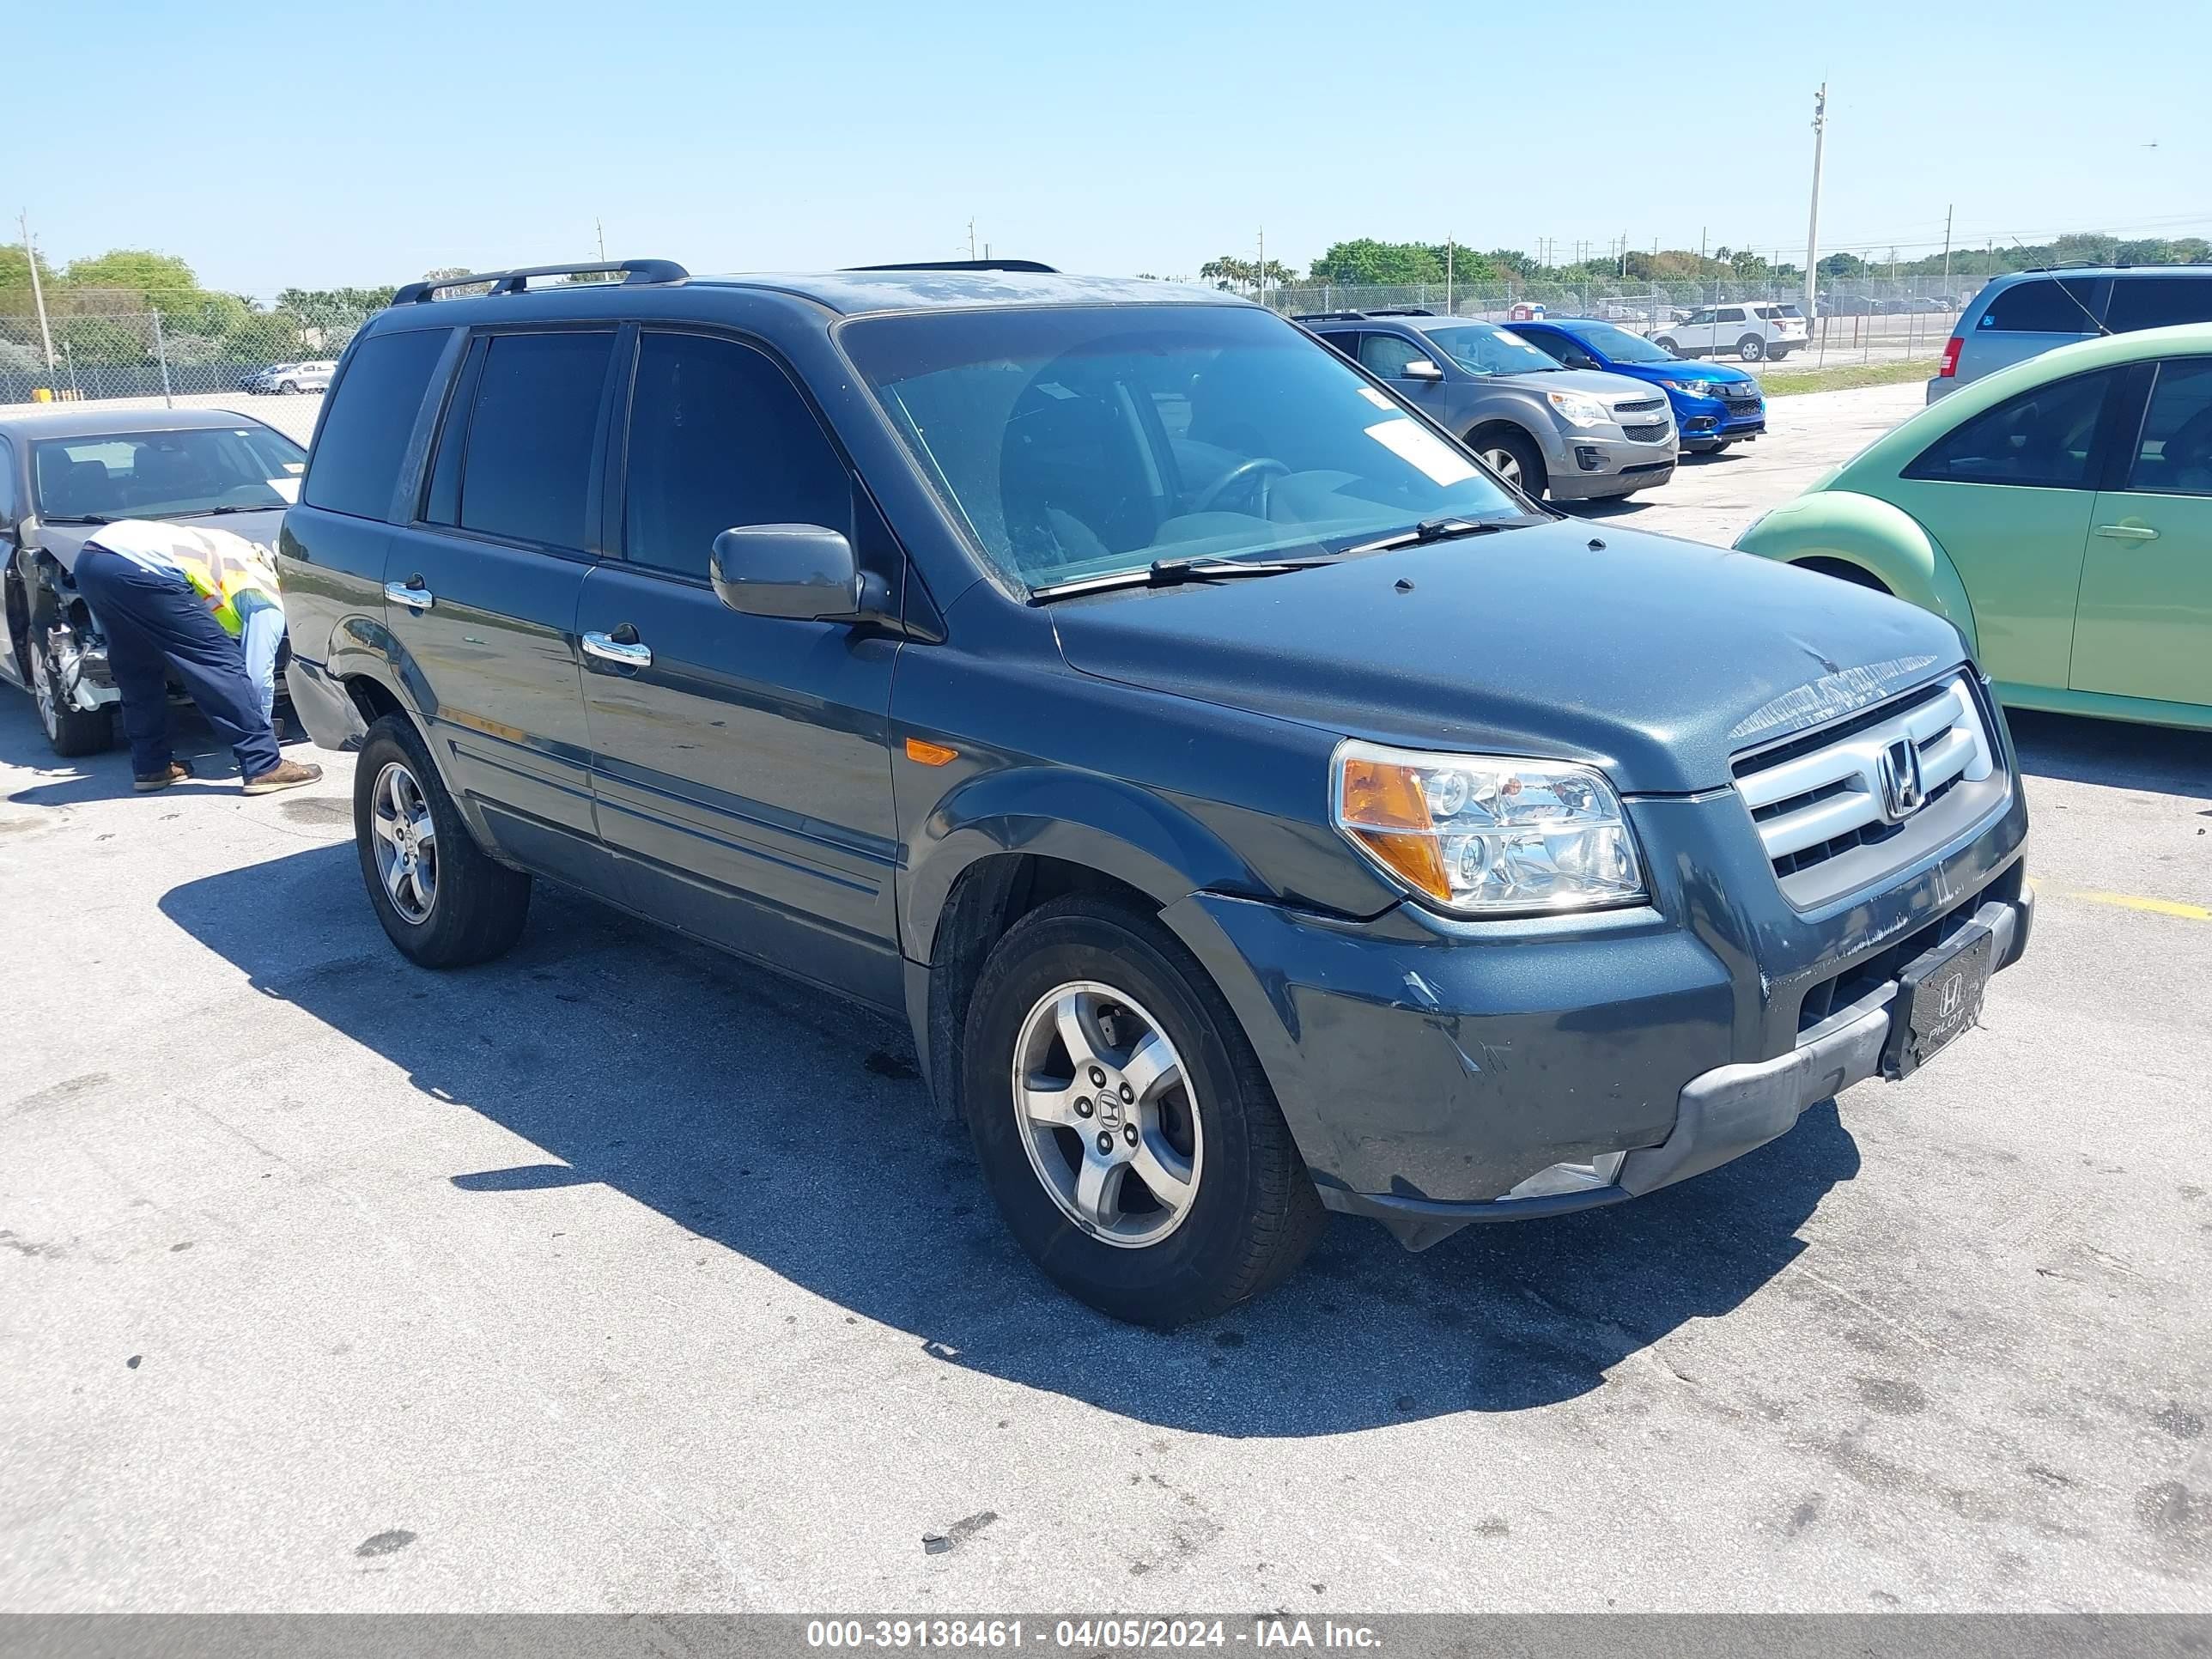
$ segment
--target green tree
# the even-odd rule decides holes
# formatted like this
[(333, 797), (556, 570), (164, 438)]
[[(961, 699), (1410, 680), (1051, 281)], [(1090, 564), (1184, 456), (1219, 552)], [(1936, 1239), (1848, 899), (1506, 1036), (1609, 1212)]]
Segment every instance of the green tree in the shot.
[(1445, 276), (1442, 247), (1411, 243), (1384, 243), (1370, 238), (1334, 243), (1312, 265), (1312, 280), (1345, 285), (1441, 283)]

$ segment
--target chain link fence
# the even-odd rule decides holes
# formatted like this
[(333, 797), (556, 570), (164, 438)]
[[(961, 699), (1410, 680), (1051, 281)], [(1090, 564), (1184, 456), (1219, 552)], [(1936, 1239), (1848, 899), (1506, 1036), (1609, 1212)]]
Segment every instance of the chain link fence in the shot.
[[(0, 404), (196, 395), (264, 389), (248, 383), (263, 372), (282, 365), (334, 361), (373, 310), (355, 306), (255, 308), (235, 300), (223, 307), (206, 307), (197, 313), (147, 310), (100, 312), (51, 309), (43, 329), (36, 315), (0, 316)], [(275, 390), (282, 377), (271, 377), (268, 389)]]
[[(1268, 289), (1265, 302), (1285, 314), (1412, 308), (1505, 324), (1540, 315), (1596, 318), (1645, 336), (1660, 336), (1699, 307), (1747, 303), (1776, 303), (1803, 307), (1802, 283), (1720, 280), (1654, 283), (1627, 279), (1569, 284), (1540, 280), (1386, 285), (1297, 284)], [(1808, 344), (1797, 349), (1809, 362), (1935, 356), (1984, 277), (1842, 278), (1819, 284)]]

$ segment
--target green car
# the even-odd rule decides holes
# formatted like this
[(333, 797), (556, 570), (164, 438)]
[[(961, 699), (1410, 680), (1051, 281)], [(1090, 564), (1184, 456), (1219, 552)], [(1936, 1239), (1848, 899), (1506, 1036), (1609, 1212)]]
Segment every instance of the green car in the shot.
[(1974, 382), (1923, 411), (1744, 532), (1737, 548), (1889, 592), (1954, 621), (2008, 705), (2212, 730), (2212, 324), (2119, 334), (2058, 349)]

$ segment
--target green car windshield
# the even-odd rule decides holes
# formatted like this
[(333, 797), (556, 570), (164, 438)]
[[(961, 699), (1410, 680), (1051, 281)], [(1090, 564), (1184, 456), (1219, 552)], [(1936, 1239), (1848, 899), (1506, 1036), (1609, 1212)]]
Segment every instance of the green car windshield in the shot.
[(838, 338), (956, 520), (1004, 575), (1029, 589), (1143, 569), (1158, 561), (1263, 558), (1291, 551), (1331, 553), (1434, 520), (1516, 521), (1529, 510), (1460, 449), (1367, 381), (1340, 357), (1270, 313), (1249, 306), (1164, 305), (925, 312), (860, 319), (842, 327)]

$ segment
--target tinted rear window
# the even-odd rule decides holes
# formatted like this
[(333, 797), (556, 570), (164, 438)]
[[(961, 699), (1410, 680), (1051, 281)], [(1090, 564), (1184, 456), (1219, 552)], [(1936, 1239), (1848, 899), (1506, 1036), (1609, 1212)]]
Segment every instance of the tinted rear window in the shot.
[(2212, 321), (2212, 275), (2203, 276), (2132, 276), (2115, 279), (2106, 325), (2116, 332), (2167, 325)]
[(584, 545), (590, 474), (600, 408), (615, 337), (611, 331), (502, 335), (492, 338), (478, 385), (461, 477), (459, 521), (464, 527), (506, 538), (572, 548)]
[(1997, 293), (1978, 323), (1978, 329), (2001, 331), (2046, 332), (2093, 335), (2098, 329), (2095, 315), (2100, 305), (2103, 281), (2059, 282), (2047, 278), (2013, 284)]
[(380, 520), (389, 519), (401, 460), (433, 372), (451, 335), (448, 329), (432, 329), (381, 334), (365, 341), (356, 350), (325, 414), (301, 497), (306, 504), (343, 514)]

